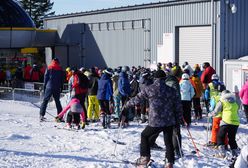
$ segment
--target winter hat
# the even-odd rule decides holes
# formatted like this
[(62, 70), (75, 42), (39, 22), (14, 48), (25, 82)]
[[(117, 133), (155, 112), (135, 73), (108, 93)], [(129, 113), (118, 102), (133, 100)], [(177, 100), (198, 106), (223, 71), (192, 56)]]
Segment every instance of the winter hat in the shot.
[(128, 66), (124, 66), (123, 68), (122, 66), (122, 72), (126, 72), (130, 70)]
[(58, 62), (59, 64), (59, 59), (55, 57), (54, 59), (53, 57), (53, 61)]
[(213, 80), (219, 80), (219, 76), (217, 74), (213, 74), (211, 78)]
[(109, 75), (112, 75), (112, 69), (110, 68), (108, 68), (104, 70), (104, 74), (105, 73)]
[(183, 73), (182, 75), (182, 79), (185, 80), (185, 79), (188, 80), (189, 79), (189, 75), (187, 73)]
[(159, 70), (155, 72), (154, 77), (155, 78), (165, 78), (166, 76), (165, 72), (163, 70)]

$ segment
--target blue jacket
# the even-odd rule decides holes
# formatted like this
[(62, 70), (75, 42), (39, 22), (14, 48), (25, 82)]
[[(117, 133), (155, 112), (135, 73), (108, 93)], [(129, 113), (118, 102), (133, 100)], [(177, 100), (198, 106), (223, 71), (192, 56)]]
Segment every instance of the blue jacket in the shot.
[(61, 91), (63, 87), (64, 77), (64, 73), (62, 69), (59, 64), (54, 61), (48, 66), (48, 68), (45, 73), (44, 78), (44, 90), (46, 89), (50, 89), (56, 91)]
[(98, 81), (97, 99), (100, 100), (110, 100), (113, 94), (112, 82), (110, 77), (107, 74), (103, 74), (99, 80)]
[(188, 80), (181, 80), (179, 84), (180, 88), (181, 100), (186, 101), (191, 101), (191, 100), (195, 94), (194, 88), (193, 87), (190, 81)]
[(131, 90), (130, 85), (127, 74), (123, 72), (121, 72), (119, 76), (118, 84), (118, 88), (119, 92), (122, 96), (129, 96), (131, 94)]

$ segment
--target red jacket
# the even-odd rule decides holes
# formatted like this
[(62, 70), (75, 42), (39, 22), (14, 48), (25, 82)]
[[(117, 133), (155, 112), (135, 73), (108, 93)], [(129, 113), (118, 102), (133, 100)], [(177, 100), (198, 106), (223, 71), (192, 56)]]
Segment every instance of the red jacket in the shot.
[(82, 94), (86, 94), (88, 92), (88, 88), (81, 88), (79, 84), (79, 79), (78, 75), (79, 75), (81, 74), (77, 73), (73, 75), (73, 82), (72, 87), (75, 91), (75, 95)]
[(201, 76), (201, 81), (203, 84), (207, 84), (211, 82), (212, 80), (211, 79), (212, 75), (216, 73), (216, 71), (210, 66), (206, 68), (203, 72)]
[(27, 65), (24, 69), (24, 79), (26, 80), (30, 80), (30, 74), (31, 76), (30, 72), (32, 68), (30, 65)]

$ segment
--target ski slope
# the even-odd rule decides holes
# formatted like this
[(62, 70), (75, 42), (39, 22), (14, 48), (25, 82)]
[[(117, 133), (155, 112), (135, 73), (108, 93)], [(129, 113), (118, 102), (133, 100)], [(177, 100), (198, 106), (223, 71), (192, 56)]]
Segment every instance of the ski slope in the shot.
[[(134, 122), (130, 122), (130, 127), (123, 129), (102, 129), (102, 127), (96, 124), (91, 124), (83, 130), (75, 131), (70, 131), (56, 128), (55, 125), (62, 128), (64, 123), (55, 123), (53, 117), (47, 114), (48, 122), (39, 123), (39, 109), (31, 103), (22, 101), (0, 100), (0, 167), (11, 168), (131, 168), (135, 166), (123, 162), (120, 160), (127, 160), (134, 161), (139, 155), (140, 133), (144, 129), (145, 125)], [(182, 141), (183, 151), (185, 155), (184, 159), (177, 160), (174, 167), (179, 168), (183, 167), (188, 168), (212, 168), (229, 167), (226, 160), (212, 157), (216, 150), (207, 148), (202, 145), (206, 143), (207, 139), (207, 133), (203, 126), (206, 125), (206, 119), (197, 122), (193, 122), (190, 131), (193, 137), (197, 147), (200, 151), (200, 156), (192, 155), (191, 152), (195, 150), (186, 128), (182, 128)], [(248, 126), (244, 124), (244, 116), (241, 112), (241, 124), (238, 130), (237, 137), (237, 141), (240, 148), (248, 143)], [(154, 159), (156, 167), (162, 168), (165, 162), (163, 162), (165, 155), (164, 151), (152, 151), (152, 159)], [(50, 103), (47, 110), (51, 115), (56, 115), (56, 109), (53, 103)], [(162, 133), (156, 141), (159, 146), (164, 146)], [(127, 143), (125, 145), (120, 145), (113, 142), (119, 135), (119, 141)], [(63, 107), (66, 101), (62, 100)]]

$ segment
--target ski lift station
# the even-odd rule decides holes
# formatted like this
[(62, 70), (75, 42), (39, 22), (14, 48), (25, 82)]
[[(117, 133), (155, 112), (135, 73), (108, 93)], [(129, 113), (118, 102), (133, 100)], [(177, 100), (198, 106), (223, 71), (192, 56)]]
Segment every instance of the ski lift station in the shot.
[[(163, 63), (174, 62), (178, 62), (181, 66), (186, 60), (192, 66), (197, 63), (209, 62), (216, 70), (218, 74), (223, 75), (223, 60), (236, 59), (248, 55), (248, 0), (170, 0), (161, 2), (119, 7), (52, 16), (44, 18), (44, 30), (38, 30), (18, 29), (11, 27), (10, 31), (14, 31), (14, 33), (6, 34), (7, 29), (0, 29), (0, 34), (5, 31), (6, 40), (8, 35), (10, 46), (6, 45), (3, 47), (4, 39), (0, 43), (0, 48), (11, 48), (12, 49), (26, 47), (46, 47), (46, 57), (47, 63), (54, 56), (58, 57), (63, 67), (71, 66), (84, 67), (88, 68), (93, 66), (114, 68), (121, 65), (150, 67), (159, 62)], [(26, 32), (34, 32), (29, 37)], [(24, 35), (29, 38), (18, 38)]]

